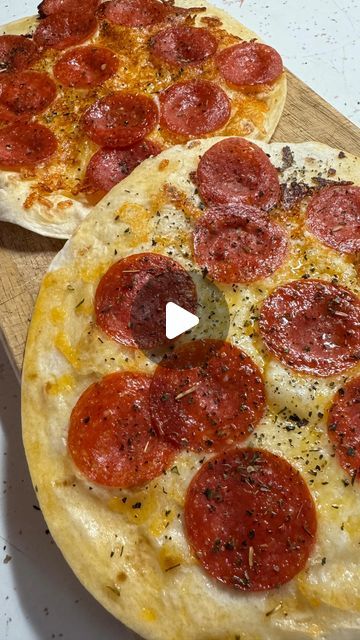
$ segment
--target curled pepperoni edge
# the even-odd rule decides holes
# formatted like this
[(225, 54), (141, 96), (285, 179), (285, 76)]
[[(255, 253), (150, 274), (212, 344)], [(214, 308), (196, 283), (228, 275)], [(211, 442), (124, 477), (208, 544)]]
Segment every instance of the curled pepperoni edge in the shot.
[[(307, 226), (311, 233), (318, 238), (321, 242), (338, 251), (344, 253), (354, 253), (360, 250), (360, 187), (344, 185), (333, 185), (324, 188), (313, 195), (307, 207)], [(356, 210), (354, 222), (357, 223), (358, 231), (357, 236), (352, 235), (350, 227), (349, 220), (344, 221), (345, 224), (340, 224), (341, 209), (341, 199), (344, 207), (348, 205)]]
[[(50, 159), (57, 149), (57, 141), (52, 131), (43, 125), (36, 123), (15, 123), (0, 129), (0, 169), (20, 172), (24, 168), (32, 168)], [(20, 154), (18, 149), (15, 155), (14, 146), (20, 141)], [(30, 144), (35, 144), (36, 148), (31, 150)], [(30, 131), (34, 135), (31, 140)], [(11, 151), (13, 151), (13, 157), (11, 157)]]
[[(219, 130), (228, 122), (231, 114), (231, 101), (225, 92), (215, 83), (205, 80), (193, 80), (174, 84), (160, 93), (160, 125), (172, 133), (185, 137), (201, 135)], [(193, 113), (188, 113), (184, 117), (184, 108), (189, 103), (191, 111), (194, 95), (199, 102), (193, 109)], [(200, 103), (209, 99), (210, 96), (212, 100), (210, 107), (206, 104), (206, 111), (200, 107)]]
[[(107, 20), (113, 24), (126, 26), (136, 28), (150, 27), (165, 21), (168, 16), (173, 12), (172, 8), (159, 0), (108, 0), (101, 4), (98, 10), (98, 18)], [(126, 10), (126, 4), (130, 5)]]
[[(268, 216), (252, 206), (234, 205), (215, 206), (208, 209), (199, 219), (196, 224), (193, 239), (195, 259), (201, 268), (206, 270), (210, 277), (216, 281), (224, 283), (250, 283), (267, 278), (280, 268), (286, 257), (288, 245), (287, 235), (282, 226), (270, 220)], [(244, 244), (242, 253), (240, 247), (236, 247), (231, 258), (227, 255), (221, 259), (213, 256), (214, 250), (213, 239), (218, 247), (221, 238), (223, 238), (224, 251), (227, 252), (231, 246), (229, 233), (235, 228), (244, 230), (245, 235), (250, 232), (255, 242), (257, 242), (260, 231), (266, 236), (263, 243), (263, 253), (252, 253), (249, 237)]]
[(77, 0), (75, 4), (73, 0), (43, 0), (37, 7), (40, 18), (45, 18), (52, 15), (64, 12), (95, 12), (102, 0), (84, 0), (81, 7), (81, 0)]
[[(159, 438), (152, 429), (148, 401), (151, 377), (145, 374), (126, 372), (122, 371), (109, 374), (86, 389), (79, 398), (71, 413), (68, 435), (68, 449), (74, 463), (81, 473), (89, 480), (103, 486), (126, 488), (143, 486), (161, 474), (171, 464), (176, 453), (176, 449)], [(126, 396), (130, 396), (132, 405), (130, 414)], [(120, 421), (121, 416), (125, 423), (125, 428)], [(117, 403), (114, 408), (110, 403)], [(118, 403), (121, 396), (122, 402)]]
[[(256, 206), (266, 210), (273, 208), (280, 200), (281, 190), (277, 171), (268, 157), (258, 145), (242, 138), (229, 137), (214, 144), (204, 153), (199, 162), (196, 174), (196, 183), (201, 197), (207, 205), (216, 204), (228, 204), (235, 202)], [(229, 179), (233, 175), (235, 179), (235, 188), (238, 181), (238, 173), (237, 168), (241, 160), (242, 156), (246, 158), (244, 164), (248, 166), (248, 170), (241, 183), (246, 182), (245, 178), (251, 175), (251, 182), (249, 187), (245, 184), (247, 191), (241, 193), (229, 184)], [(256, 174), (256, 187), (253, 189), (254, 173)]]
[(54, 48), (52, 49), (60, 50), (83, 43), (95, 34), (98, 24), (96, 18), (93, 13), (63, 12), (50, 15), (40, 21), (33, 35), (34, 43), (41, 49)]
[[(114, 52), (107, 48), (91, 45), (77, 47), (65, 52), (57, 62), (54, 67), (54, 77), (65, 86), (79, 88), (86, 88), (90, 86), (96, 86), (103, 83), (116, 73), (119, 66), (119, 61)], [(98, 62), (101, 63), (98, 69), (94, 69), (91, 65), (91, 61), (87, 63), (91, 55), (99, 56)], [(87, 73), (94, 76), (89, 81), (87, 78)], [(102, 69), (105, 64), (106, 69)]]
[[(231, 448), (206, 461), (191, 482), (185, 496), (185, 533), (191, 550), (205, 571), (218, 581), (237, 590), (251, 592), (268, 591), (290, 581), (304, 568), (313, 549), (316, 538), (317, 520), (314, 501), (305, 482), (297, 470), (284, 459), (265, 450), (250, 448)], [(228, 496), (232, 491), (233, 505)], [(276, 531), (268, 531), (276, 526)], [(258, 518), (256, 509), (260, 510)]]
[(104, 148), (100, 149), (94, 154), (90, 160), (87, 168), (84, 182), (86, 190), (90, 192), (100, 192), (107, 193), (127, 176), (131, 174), (134, 169), (146, 159), (158, 155), (162, 150), (161, 146), (149, 140), (145, 139), (132, 146), (124, 149), (110, 149)]
[[(280, 77), (284, 70), (282, 59), (278, 52), (273, 48), (262, 43), (251, 41), (231, 46), (219, 52), (216, 57), (216, 64), (222, 76), (229, 85), (248, 91), (261, 91), (268, 85), (273, 85)], [(250, 73), (245, 71), (241, 74), (238, 67), (241, 62), (246, 70), (246, 54), (251, 55), (251, 53), (260, 56), (262, 60), (266, 59), (267, 65), (262, 72), (255, 77), (252, 64), (250, 61)], [(241, 54), (244, 53), (244, 59), (241, 61)]]
[[(348, 289), (317, 279), (299, 279), (280, 286), (274, 290), (264, 302), (260, 312), (259, 325), (260, 333), (268, 350), (272, 353), (284, 364), (299, 372), (326, 377), (336, 374), (351, 368), (360, 360), (360, 300)], [(288, 341), (284, 342), (283, 337), (283, 331), (275, 324), (275, 332), (272, 328), (273, 324), (271, 318), (272, 314), (277, 313), (280, 320), (289, 311), (282, 307), (280, 312), (277, 308), (282, 296), (287, 295), (289, 291), (296, 290), (298, 302), (306, 303), (306, 287), (317, 288), (319, 296), (323, 297), (326, 289), (331, 295), (330, 300), (336, 301), (339, 297), (341, 303), (347, 301), (347, 313), (340, 312), (342, 322), (349, 321), (349, 311), (356, 317), (358, 338), (357, 346), (349, 353), (340, 354), (336, 359), (330, 359), (329, 352), (325, 352), (322, 357), (309, 355), (307, 349), (303, 348), (301, 352), (297, 349), (292, 348)], [(350, 319), (351, 327), (351, 333), (353, 333), (353, 324), (354, 316)], [(298, 296), (299, 288), (304, 290)], [(295, 335), (303, 335), (302, 332)], [(342, 301), (339, 296), (343, 297)]]
[[(177, 66), (197, 64), (207, 59), (215, 54), (218, 44), (216, 38), (212, 35), (210, 31), (204, 28), (185, 26), (178, 26), (164, 29), (156, 34), (150, 41), (150, 53), (157, 59), (166, 63)], [(181, 57), (181, 48), (182, 40), (187, 43), (187, 56)]]
[(16, 73), (4, 74), (0, 75), (0, 121), (9, 122), (25, 119), (31, 119), (32, 116), (40, 114), (48, 108), (56, 98), (57, 90), (56, 85), (49, 75), (43, 72), (25, 70)]
[(36, 61), (39, 56), (39, 53), (33, 41), (21, 35), (11, 35), (7, 34), (0, 36), (0, 62), (2, 71), (11, 72), (16, 72), (21, 71), (31, 66)]
[[(158, 121), (158, 111), (156, 103), (149, 97), (143, 94), (130, 93), (126, 92), (118, 92), (99, 99), (86, 110), (81, 119), (81, 124), (87, 136), (94, 142), (102, 146), (110, 148), (124, 148), (129, 147), (145, 138), (155, 127)], [(111, 108), (115, 115), (121, 103), (126, 105), (130, 113), (135, 111), (136, 107), (141, 109), (145, 112), (145, 116), (142, 122), (137, 125), (130, 126), (123, 124), (119, 124), (113, 127), (109, 126), (107, 121)]]
[[(145, 336), (138, 335), (141, 329), (137, 328), (135, 337), (129, 324), (134, 324), (133, 312), (134, 302), (140, 302), (139, 290), (145, 291), (146, 284), (140, 284), (140, 289), (134, 286), (133, 279), (139, 273), (154, 275), (167, 275), (170, 271), (178, 274), (180, 278), (186, 280), (186, 290), (183, 282), (183, 294), (184, 300), (178, 300), (179, 306), (185, 306), (185, 299), (189, 302), (188, 307), (189, 312), (195, 312), (197, 303), (196, 288), (191, 278), (180, 264), (174, 260), (161, 254), (147, 253), (140, 253), (127, 256), (112, 265), (102, 277), (97, 287), (95, 295), (95, 316), (97, 325), (111, 338), (118, 343), (134, 348), (154, 348), (168, 343), (165, 334), (165, 328), (157, 338), (154, 344), (144, 345), (147, 341)], [(117, 313), (115, 318), (109, 320), (108, 313), (114, 305), (109, 306), (108, 289), (118, 298), (119, 284), (114, 293), (112, 289), (112, 281), (119, 277), (124, 279), (124, 285), (127, 289), (130, 283), (133, 293), (130, 309), (121, 309), (121, 314)], [(145, 303), (141, 295), (141, 306)], [(155, 318), (155, 329), (158, 329)], [(122, 323), (119, 325), (119, 318)], [(173, 296), (174, 291), (170, 291)]]
[[(265, 388), (260, 370), (247, 354), (229, 343), (218, 340), (206, 339), (184, 344), (169, 355), (156, 368), (150, 388), (150, 406), (154, 426), (162, 438), (180, 448), (206, 452), (221, 450), (232, 444), (241, 442), (249, 436), (263, 416), (265, 408)], [(228, 396), (235, 384), (236, 390), (234, 397), (239, 408), (231, 410), (231, 425), (212, 413), (207, 413), (200, 401), (195, 415), (197, 396), (202, 393), (208, 405), (213, 401), (219, 403), (219, 392), (223, 390), (223, 400), (232, 403)], [(224, 379), (219, 381), (219, 370)], [(211, 386), (210, 391), (207, 383), (210, 379)], [(226, 368), (222, 374), (224, 364)]]
[(333, 446), (338, 461), (341, 466), (350, 476), (353, 484), (356, 480), (360, 480), (360, 376), (350, 380), (345, 386), (340, 388), (336, 394), (329, 412), (327, 426), (329, 439)]

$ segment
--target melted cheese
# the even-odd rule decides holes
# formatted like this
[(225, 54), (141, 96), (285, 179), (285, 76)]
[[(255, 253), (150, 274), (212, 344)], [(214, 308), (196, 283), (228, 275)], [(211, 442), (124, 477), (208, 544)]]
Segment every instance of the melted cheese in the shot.
[[(315, 547), (305, 570), (276, 591), (257, 594), (238, 593), (225, 589), (202, 571), (187, 544), (183, 521), (184, 498), (189, 482), (204, 461), (204, 456), (186, 452), (179, 453), (172, 468), (147, 486), (133, 492), (91, 486), (74, 467), (65, 448), (70, 411), (83, 390), (102, 375), (118, 370), (151, 372), (155, 366), (143, 353), (117, 345), (96, 327), (93, 306), (98, 281), (111, 263), (129, 254), (150, 250), (171, 256), (188, 269), (194, 269), (191, 234), (199, 199), (189, 174), (196, 169), (199, 156), (216, 141), (212, 139), (169, 150), (161, 159), (148, 160), (94, 210), (55, 262), (43, 285), (30, 331), (24, 371), (24, 431), (26, 450), (44, 513), (58, 544), (85, 584), (106, 607), (145, 637), (167, 640), (256, 640), (335, 638), (350, 629), (360, 630), (360, 485), (352, 483), (338, 463), (327, 438), (327, 413), (337, 389), (350, 377), (360, 374), (360, 366), (340, 375), (322, 379), (294, 372), (269, 355), (259, 335), (258, 320), (261, 303), (276, 286), (305, 275), (338, 282), (360, 296), (358, 275), (353, 259), (326, 248), (303, 229), (306, 199), (291, 213), (276, 209), (271, 215), (281, 223), (289, 238), (289, 252), (281, 268), (268, 279), (249, 285), (221, 286), (229, 307), (231, 321), (228, 339), (249, 354), (262, 370), (266, 387), (267, 411), (246, 444), (265, 448), (284, 457), (300, 471), (317, 505), (318, 531)], [(359, 181), (359, 159), (349, 157), (340, 161), (336, 151), (310, 144), (292, 146), (295, 164), (280, 175), (283, 182), (299, 178), (311, 184), (312, 176), (326, 175), (329, 168), (337, 169), (336, 177)], [(262, 146), (276, 166), (281, 166), (281, 145)], [(215, 327), (210, 323), (204, 326), (204, 336), (211, 336)], [(207, 295), (199, 280), (199, 297)], [(80, 544), (86, 563), (77, 555)]]

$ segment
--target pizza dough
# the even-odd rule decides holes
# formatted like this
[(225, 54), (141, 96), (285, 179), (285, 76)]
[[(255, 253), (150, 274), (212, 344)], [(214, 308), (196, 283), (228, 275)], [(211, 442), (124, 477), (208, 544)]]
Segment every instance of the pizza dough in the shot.
[[(109, 21), (110, 28), (102, 28), (101, 37), (94, 30), (94, 18), (74, 14), (71, 24), (63, 23), (50, 6), (41, 10), (44, 17), (40, 24), (35, 18), (27, 18), (3, 27), (2, 34), (34, 33), (36, 27), (35, 42), (40, 46), (52, 46), (46, 52), (46, 58), (36, 62), (36, 54), (28, 40), (20, 47), (32, 69), (42, 73), (42, 78), (34, 78), (33, 71), (18, 69), (29, 88), (21, 106), (22, 112), (31, 111), (39, 125), (47, 127), (47, 132), (42, 130), (42, 144), (32, 145), (32, 135), (26, 136), (27, 125), (22, 120), (9, 141), (7, 128), (1, 130), (0, 151), (6, 149), (7, 170), (0, 171), (0, 219), (16, 223), (44, 235), (67, 238), (90, 210), (95, 201), (143, 159), (169, 146), (193, 137), (213, 135), (215, 128), (220, 135), (244, 135), (267, 141), (271, 138), (282, 112), (286, 96), (286, 76), (279, 65), (278, 54), (268, 47), (265, 65), (275, 56), (275, 74), (262, 80), (272, 83), (279, 74), (274, 84), (254, 86), (255, 93), (244, 92), (241, 87), (228, 83), (215, 66), (217, 39), (223, 49), (239, 39), (249, 41), (257, 36), (224, 12), (203, 2), (194, 4), (207, 8), (186, 21), (186, 26), (164, 28), (160, 38), (150, 30), (154, 9), (150, 1), (145, 13), (150, 22), (149, 31), (137, 28), (142, 3), (137, 2), (125, 16), (114, 13), (113, 5), (103, 5), (103, 16), (118, 23), (124, 21), (132, 27), (116, 26)], [(183, 113), (178, 123), (174, 114), (180, 102), (189, 98), (207, 99), (208, 116), (201, 111), (197, 121), (191, 108), (187, 117)], [(109, 108), (113, 119), (123, 112), (131, 115), (131, 126), (117, 127), (111, 140), (103, 133), (108, 131)], [(123, 98), (120, 106), (118, 92), (125, 90), (144, 94), (139, 98)], [(157, 122), (158, 95), (161, 90), (162, 115), (160, 131)], [(204, 79), (197, 79), (197, 64), (204, 64), (207, 70)], [(134, 144), (130, 149), (107, 149), (110, 145)], [(181, 9), (193, 6), (192, 0), (180, 0)], [(29, 154), (38, 165), (35, 169), (28, 166)], [(149, 57), (148, 39), (152, 33), (152, 58)], [(13, 70), (22, 67), (19, 56), (13, 63)], [(14, 153), (18, 164), (16, 172), (8, 170), (14, 163)], [(143, 121), (144, 108), (147, 114), (145, 128), (138, 128)], [(222, 28), (234, 36), (223, 35)], [(145, 98), (151, 111), (146, 111)], [(136, 75), (141, 68), (141, 79)], [(60, 50), (72, 46), (64, 52)]]
[[(282, 229), (288, 249), (263, 279), (243, 284), (221, 284), (230, 312), (229, 343), (252, 361), (247, 388), (260, 375), (265, 384), (266, 408), (261, 379), (253, 390), (252, 429), (244, 434), (244, 413), (235, 414), (232, 404), (236, 393), (222, 399), (221, 410), (236, 416), (242, 446), (255, 448), (249, 474), (255, 472), (257, 449), (269, 451), (268, 473), (283, 472), (283, 493), (288, 485), (286, 476), (297, 482), (290, 514), (301, 501), (313, 500), (316, 508), (317, 532), (314, 521), (312, 502), (307, 502), (307, 512), (295, 509), (302, 525), (302, 543), (294, 570), (282, 566), (284, 558), (279, 556), (278, 576), (295, 577), (274, 589), (250, 593), (242, 577), (242, 592), (225, 586), (216, 580), (219, 568), (203, 557), (204, 570), (194, 556), (196, 549), (204, 549), (191, 501), (184, 507), (186, 491), (198, 471), (205, 474), (209, 454), (199, 451), (199, 437), (188, 440), (189, 414), (173, 414), (176, 401), (168, 413), (179, 417), (167, 422), (167, 412), (159, 407), (159, 398), (169, 397), (179, 382), (179, 373), (163, 375), (158, 368), (153, 390), (153, 413), (161, 429), (170, 433), (172, 440), (187, 437), (189, 450), (171, 454), (161, 476), (148, 475), (146, 487), (123, 489), (98, 485), (83, 475), (85, 459), (80, 457), (76, 466), (66, 447), (71, 413), (78, 402), (72, 421), (75, 436), (79, 425), (89, 423), (87, 392), (101, 399), (98, 385), (133, 385), (133, 376), (148, 394), (148, 380), (156, 366), (144, 353), (113, 339), (95, 323), (95, 294), (100, 281), (111, 266), (126, 257), (148, 252), (170, 258), (186, 269), (195, 268), (191, 237), (203, 214), (195, 171), (226, 139), (218, 138), (189, 142), (185, 147), (174, 147), (145, 162), (94, 209), (54, 261), (43, 281), (30, 328), (24, 362), (22, 397), (23, 435), (27, 458), (41, 508), (57, 544), (83, 585), (112, 613), (145, 638), (156, 640), (235, 640), (264, 640), (349, 637), (360, 630), (359, 484), (344, 458), (350, 447), (356, 448), (347, 426), (347, 449), (334, 456), (331, 442), (337, 439), (332, 423), (346, 424), (352, 414), (350, 401), (355, 392), (350, 382), (348, 395), (342, 396), (344, 383), (360, 374), (360, 364), (332, 369), (302, 369), (295, 360), (288, 365), (281, 353), (265, 346), (266, 331), (258, 322), (266, 301), (294, 280), (306, 287), (319, 280), (337, 291), (345, 287), (348, 295), (358, 301), (360, 290), (356, 266), (351, 256), (328, 247), (306, 228), (305, 213), (312, 187), (346, 180), (360, 186), (360, 159), (318, 143), (260, 145), (279, 172), (283, 207), (272, 209), (271, 220)], [(328, 323), (328, 338), (314, 334), (321, 345), (332, 338), (332, 331), (347, 324), (339, 299), (322, 312)], [(244, 200), (259, 197), (255, 181), (241, 194)], [(299, 348), (302, 333), (291, 328), (285, 336)], [(250, 568), (258, 561), (252, 545), (245, 555)], [(216, 449), (220, 431), (212, 426), (210, 451)], [(260, 589), (275, 582), (265, 573), (256, 582)], [(192, 393), (198, 383), (195, 369), (189, 382)], [(203, 338), (212, 338), (211, 321), (205, 326)], [(76, 437), (71, 444), (74, 457), (80, 449)], [(217, 552), (227, 553), (220, 540), (214, 542)], [(129, 278), (136, 277), (133, 264), (126, 270)], [(101, 466), (97, 478), (103, 481), (106, 464)], [(304, 354), (308, 356), (306, 331), (303, 340)], [(205, 490), (209, 504), (217, 497)], [(142, 439), (145, 461), (149, 445)], [(281, 545), (281, 534), (269, 537)], [(286, 460), (277, 465), (271, 454)], [(332, 420), (327, 411), (335, 403)], [(92, 401), (93, 415), (99, 415)], [(264, 175), (263, 164), (257, 178)], [(319, 330), (314, 315), (314, 331)]]

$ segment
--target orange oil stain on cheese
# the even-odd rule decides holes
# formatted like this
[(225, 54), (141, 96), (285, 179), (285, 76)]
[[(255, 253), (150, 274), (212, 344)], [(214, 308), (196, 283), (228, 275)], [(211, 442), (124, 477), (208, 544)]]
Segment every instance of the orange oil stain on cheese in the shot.
[[(43, 318), (45, 315), (52, 314), (52, 308), (49, 309), (49, 302), (48, 289), (51, 289), (53, 293), (51, 299), (52, 303), (56, 298), (61, 286), (61, 277), (59, 273), (54, 273), (50, 272), (44, 276), (40, 290), (33, 313), (32, 320), (32, 326), (41, 326), (43, 323)], [(54, 311), (53, 322), (57, 324), (61, 315)], [(32, 339), (31, 326), (30, 328), (29, 338)]]
[(109, 261), (105, 262), (98, 262), (96, 265), (92, 266), (87, 265), (79, 268), (79, 276), (82, 281), (86, 284), (92, 284), (98, 282), (103, 275), (105, 274), (108, 269), (113, 263), (113, 261)]
[(56, 326), (60, 324), (62, 324), (65, 319), (66, 313), (65, 315), (65, 311), (63, 308), (55, 307), (51, 309), (50, 314), (50, 318), (52, 323)]
[(75, 369), (79, 369), (79, 362), (77, 350), (72, 346), (64, 332), (59, 332), (56, 336), (54, 342), (55, 346), (58, 350), (66, 359), (73, 367)]
[(153, 536), (157, 537), (161, 535), (173, 521), (176, 516), (176, 512), (172, 507), (167, 505), (166, 501), (161, 499), (164, 494), (160, 493), (154, 488), (134, 493), (120, 497), (116, 496), (111, 498), (108, 503), (108, 506), (111, 511), (124, 515), (128, 522), (140, 525), (145, 525), (147, 529)]
[(53, 381), (46, 382), (45, 386), (45, 390), (47, 394), (52, 395), (57, 395), (69, 392), (73, 389), (75, 385), (75, 381), (74, 377), (70, 374), (64, 374)]
[(202, 215), (202, 211), (191, 202), (186, 193), (178, 189), (173, 185), (165, 183), (162, 190), (162, 194), (160, 195), (160, 199), (162, 196), (162, 205), (171, 204), (175, 206), (178, 210), (182, 211), (185, 217), (191, 221), (195, 221)]
[(140, 525), (146, 523), (152, 512), (152, 506), (151, 501), (147, 501), (145, 495), (142, 493), (132, 495), (131, 498), (127, 496), (120, 497), (116, 496), (111, 498), (108, 502), (108, 506), (111, 511), (124, 515), (128, 521), (128, 522)]
[(263, 101), (253, 97), (248, 97), (235, 103), (236, 106), (238, 103), (239, 115), (241, 117), (249, 120), (254, 123), (257, 128), (264, 133), (263, 126), (265, 117), (269, 110), (268, 105)]
[(126, 203), (118, 209), (117, 214), (119, 217), (120, 221), (128, 225), (128, 229), (124, 236), (124, 240), (129, 247), (134, 248), (140, 244), (147, 241), (149, 232), (149, 223), (152, 217), (152, 212), (141, 205), (130, 203)]
[(150, 520), (148, 527), (150, 533), (156, 537), (162, 535), (167, 528), (173, 521), (175, 517), (174, 510), (169, 510), (165, 509), (160, 512), (155, 513), (153, 517)]

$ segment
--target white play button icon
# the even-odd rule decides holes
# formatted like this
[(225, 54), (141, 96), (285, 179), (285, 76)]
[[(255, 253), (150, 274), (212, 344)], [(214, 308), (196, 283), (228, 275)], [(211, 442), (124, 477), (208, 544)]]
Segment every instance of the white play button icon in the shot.
[(172, 302), (168, 302), (166, 305), (166, 335), (167, 339), (171, 340), (191, 329), (199, 324), (199, 318), (182, 307)]

